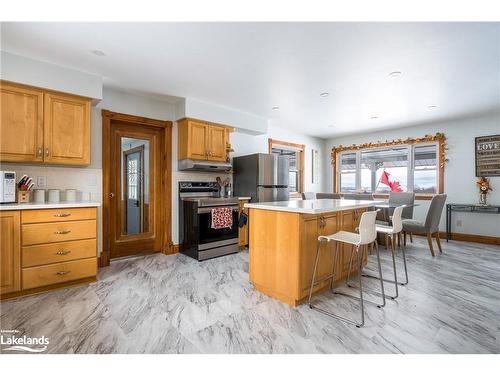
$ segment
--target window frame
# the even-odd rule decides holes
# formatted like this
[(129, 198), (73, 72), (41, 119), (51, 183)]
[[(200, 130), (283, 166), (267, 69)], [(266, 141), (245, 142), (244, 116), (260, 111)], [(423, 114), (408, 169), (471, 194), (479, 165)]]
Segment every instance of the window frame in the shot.
[(304, 160), (305, 154), (305, 144), (297, 144), (289, 142), (268, 138), (268, 153), (271, 154), (273, 148), (276, 148), (286, 150), (292, 150), (298, 152), (298, 156), (297, 163), (298, 163), (297, 170), (299, 176), (298, 183), (297, 192), (289, 192), (290, 197), (301, 197), (301, 193), (303, 193), (305, 188), (305, 164)]
[[(407, 183), (409, 187), (413, 190), (415, 166), (414, 156), (415, 148), (419, 146), (432, 145), (436, 145), (437, 163), (436, 169), (437, 189), (437, 193), (416, 193), (416, 199), (425, 200), (430, 200), (436, 194), (440, 194), (444, 192), (444, 164), (448, 161), (445, 157), (446, 145), (446, 136), (442, 133), (437, 133), (434, 135), (427, 135), (421, 138), (411, 138), (373, 143), (367, 143), (359, 145), (343, 146), (333, 147), (331, 156), (332, 158), (333, 176), (333, 191), (340, 194), (340, 180), (341, 170), (340, 157), (342, 154), (355, 153), (356, 157), (355, 183), (356, 189), (359, 189), (361, 185), (361, 152), (366, 150), (383, 149), (387, 149), (404, 146), (408, 147), (408, 160)], [(373, 196), (377, 198), (387, 198), (390, 194), (373, 192)]]

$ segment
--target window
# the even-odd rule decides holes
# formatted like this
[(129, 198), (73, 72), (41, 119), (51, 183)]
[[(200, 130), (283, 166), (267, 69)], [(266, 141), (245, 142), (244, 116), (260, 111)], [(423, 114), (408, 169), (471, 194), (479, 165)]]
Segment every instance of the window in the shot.
[(399, 192), (411, 191), (421, 195), (435, 194), (443, 191), (442, 182), (442, 172), (444, 165), (444, 143), (445, 139), (443, 134), (439, 133), (434, 136), (427, 136), (417, 140), (409, 139), (405, 142), (400, 140), (388, 142), (384, 144), (370, 144), (358, 146), (342, 147), (333, 150), (332, 156), (335, 161), (335, 191), (345, 193), (360, 191), (364, 192), (386, 194), (392, 191)]
[(294, 144), (286, 142), (269, 139), (269, 153), (287, 156), (289, 160), (289, 190), (290, 194), (295, 194), (303, 192), (304, 182), (304, 153), (305, 147), (304, 145)]

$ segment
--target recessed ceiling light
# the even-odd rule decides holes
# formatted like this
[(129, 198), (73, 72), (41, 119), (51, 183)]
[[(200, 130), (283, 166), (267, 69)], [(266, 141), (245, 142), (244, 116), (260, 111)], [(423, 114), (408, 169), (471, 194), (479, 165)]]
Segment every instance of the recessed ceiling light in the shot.
[(377, 116), (371, 116), (370, 119), (374, 120), (380, 118)]
[(429, 105), (427, 108), (432, 110), (437, 108), (437, 106), (435, 105)]
[(389, 72), (389, 77), (392, 78), (397, 78), (401, 76), (402, 72), (398, 71), (394, 71), (390, 73)]
[(273, 105), (272, 110), (279, 110), (280, 107), (278, 106), (274, 106)]
[(99, 57), (102, 57), (107, 55), (101, 50), (91, 50), (90, 52), (95, 55)]
[(329, 96), (329, 93), (328, 92), (324, 92), (320, 94), (321, 97), (325, 97)]

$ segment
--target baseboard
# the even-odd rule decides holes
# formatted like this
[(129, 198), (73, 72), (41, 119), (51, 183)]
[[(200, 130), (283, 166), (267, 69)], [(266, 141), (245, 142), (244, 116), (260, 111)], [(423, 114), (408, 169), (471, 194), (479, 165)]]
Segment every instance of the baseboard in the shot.
[(168, 247), (164, 253), (165, 255), (169, 255), (179, 253), (179, 249), (180, 245), (172, 244), (172, 245)]
[[(500, 245), (500, 237), (488, 236), (478, 235), (472, 234), (458, 233), (452, 232), (450, 237), (451, 240), (460, 241), (472, 242), (481, 243), (487, 244)], [(446, 241), (446, 232), (440, 231), (439, 233), (441, 240)], [(426, 234), (421, 234), (413, 233), (413, 235), (422, 236), (426, 236)]]
[[(487, 244), (500, 245), (500, 237), (487, 236), (471, 234), (459, 233), (451, 233), (451, 240), (464, 241), (482, 243)], [(440, 236), (442, 239), (446, 239), (446, 232), (440, 232)]]

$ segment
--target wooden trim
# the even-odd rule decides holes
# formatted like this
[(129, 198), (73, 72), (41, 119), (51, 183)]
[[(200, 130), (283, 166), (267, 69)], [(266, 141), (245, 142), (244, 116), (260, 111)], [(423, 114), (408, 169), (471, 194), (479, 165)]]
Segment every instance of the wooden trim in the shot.
[[(299, 183), (298, 192), (299, 194), (305, 191), (305, 144), (297, 144), (289, 142), (277, 140), (276, 139), (268, 138), (268, 154), (272, 153), (273, 146), (282, 146), (289, 147), (295, 149), (299, 152)], [(290, 193), (291, 197), (294, 193)]]
[(0, 295), (0, 300), (2, 300), (14, 298), (29, 295), (39, 294), (48, 291), (66, 288), (72, 286), (78, 286), (87, 284), (98, 281), (96, 280), (98, 279), (94, 276), (85, 278), (62, 283), (54, 284), (36, 288), (24, 290), (16, 292), (8, 293)]
[[(424, 137), (414, 138), (387, 140), (384, 142), (368, 143), (346, 146), (341, 145), (332, 147), (331, 156), (332, 170), (333, 168), (332, 179), (333, 192), (340, 193), (339, 179), (340, 171), (336, 168), (339, 164), (339, 153), (347, 151), (352, 151), (356, 152), (363, 149), (382, 148), (397, 145), (410, 145), (431, 142), (438, 142), (438, 193), (441, 194), (444, 192), (444, 170), (445, 164), (449, 161), (446, 156), (447, 147), (445, 134), (438, 132), (434, 135), (425, 135)], [(421, 194), (415, 197), (421, 200), (428, 200), (432, 199), (433, 194)]]
[(180, 247), (181, 246), (177, 244), (177, 245), (172, 244), (166, 248), (164, 252), (163, 250), (162, 253), (166, 255), (170, 255), (174, 254), (179, 253)]
[(102, 203), (103, 231), (102, 252), (99, 261), (99, 267), (109, 266), (110, 262), (110, 225), (109, 221), (110, 213), (110, 202), (108, 198), (110, 191), (110, 148), (111, 120), (148, 126), (165, 128), (164, 155), (164, 174), (163, 178), (164, 188), (163, 200), (159, 200), (159, 207), (163, 207), (162, 214), (162, 221), (164, 225), (162, 252), (165, 252), (172, 244), (171, 238), (172, 224), (171, 216), (172, 212), (172, 121), (159, 120), (113, 112), (108, 110), (102, 110), (102, 152), (103, 174), (103, 205)]

